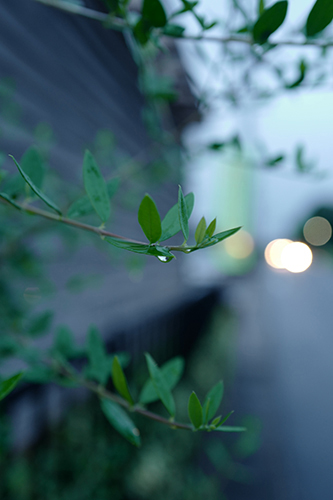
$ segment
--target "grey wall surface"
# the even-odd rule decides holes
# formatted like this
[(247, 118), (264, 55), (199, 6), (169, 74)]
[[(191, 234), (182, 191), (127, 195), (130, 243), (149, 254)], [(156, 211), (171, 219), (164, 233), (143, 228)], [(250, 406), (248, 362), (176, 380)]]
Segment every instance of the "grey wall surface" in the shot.
[[(45, 122), (51, 126), (54, 133), (55, 143), (51, 150), (50, 165), (62, 175), (82, 185), (81, 170), (83, 151), (99, 129), (107, 128), (114, 133), (120, 150), (131, 156), (144, 153), (151, 144), (142, 123), (141, 116), (143, 100), (137, 85), (137, 69), (122, 35), (118, 32), (105, 29), (99, 22), (69, 14), (40, 4), (31, 0), (14, 0), (0, 3), (0, 61), (1, 77), (13, 80), (16, 88), (12, 96), (18, 113), (8, 117), (4, 112), (0, 117), (1, 136), (0, 143), (2, 151), (6, 154), (10, 153), (19, 158), (25, 149), (34, 142), (34, 128), (38, 123)], [(82, 333), (82, 324), (98, 323), (104, 326), (109, 315), (127, 320), (130, 301), (134, 310), (142, 313), (145, 309), (144, 301), (150, 310), (159, 304), (163, 304), (179, 290), (177, 263), (172, 263), (166, 268), (153, 258), (144, 258), (148, 263), (139, 283), (133, 282), (124, 268), (110, 265), (110, 260), (89, 245), (73, 257), (60, 249), (53, 253), (52, 262), (49, 266), (49, 273), (57, 288), (57, 296), (52, 298), (50, 305), (62, 310), (61, 322), (78, 323)], [(104, 277), (104, 287), (86, 293), (84, 297), (73, 295), (69, 297), (64, 287), (67, 280), (72, 274), (83, 273), (101, 273)], [(129, 237), (143, 237), (135, 211), (121, 210), (116, 225), (122, 226), (122, 234)], [(160, 188), (160, 205), (162, 214), (177, 201), (177, 186)], [(5, 167), (12, 167), (11, 162), (6, 160)], [(2, 108), (6, 111), (6, 101), (5, 97)], [(86, 304), (85, 308), (81, 306), (82, 299)], [(143, 185), (142, 196), (146, 193)]]

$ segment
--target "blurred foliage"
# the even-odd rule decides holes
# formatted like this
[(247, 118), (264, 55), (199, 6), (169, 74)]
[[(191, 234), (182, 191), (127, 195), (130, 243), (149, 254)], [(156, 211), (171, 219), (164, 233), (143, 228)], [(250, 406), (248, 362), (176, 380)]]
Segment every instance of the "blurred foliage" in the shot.
[[(145, 445), (139, 452), (111, 429), (107, 421), (94, 401), (89, 398), (72, 406), (61, 423), (43, 435), (40, 441), (31, 449), (19, 454), (10, 454), (8, 446), (8, 432), (11, 424), (3, 417), (0, 429), (0, 464), (1, 468), (0, 495), (5, 500), (65, 500), (104, 499), (115, 498), (133, 500), (169, 500), (179, 498), (201, 500), (205, 495), (212, 500), (224, 498), (230, 481), (249, 483), (253, 480), (249, 467), (242, 462), (256, 452), (260, 444), (260, 424), (253, 416), (238, 418), (239, 423), (246, 422), (250, 431), (229, 441), (220, 435), (172, 431), (165, 427), (137, 416), (137, 420)], [(198, 342), (189, 358), (185, 377), (174, 393), (181, 418), (185, 418), (187, 411), (184, 395), (188, 395), (193, 383), (198, 383), (198, 394), (203, 396), (215, 380), (223, 378), (229, 388), (233, 379), (237, 323), (234, 316), (229, 311), (218, 307), (206, 332)], [(142, 364), (135, 368), (136, 374), (133, 378), (137, 384), (144, 380), (146, 369)], [(232, 396), (232, 388), (227, 390), (226, 405)], [(161, 403), (156, 402), (154, 407), (158, 409)]]

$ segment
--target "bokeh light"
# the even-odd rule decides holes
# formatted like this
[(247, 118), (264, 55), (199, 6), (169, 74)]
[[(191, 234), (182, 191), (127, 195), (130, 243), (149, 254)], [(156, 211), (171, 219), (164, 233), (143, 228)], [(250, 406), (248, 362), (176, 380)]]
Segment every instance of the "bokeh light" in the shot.
[(305, 224), (303, 230), (304, 237), (306, 241), (312, 245), (317, 246), (321, 246), (326, 244), (330, 239), (332, 235), (332, 227), (329, 221), (322, 217), (317, 216), (309, 219)]
[(303, 272), (311, 266), (312, 260), (312, 252), (310, 248), (305, 243), (299, 242), (293, 242), (287, 245), (286, 245), (282, 252), (281, 257), (281, 261), (285, 269), (293, 273), (299, 273)]
[(241, 230), (231, 237), (225, 240), (225, 249), (228, 254), (232, 257), (236, 259), (244, 259), (250, 256), (254, 249), (254, 241), (252, 237), (246, 230)]
[(266, 246), (265, 253), (265, 259), (268, 264), (272, 267), (278, 269), (284, 269), (285, 267), (282, 262), (281, 259), (282, 252), (286, 246), (293, 242), (288, 239), (275, 239)]

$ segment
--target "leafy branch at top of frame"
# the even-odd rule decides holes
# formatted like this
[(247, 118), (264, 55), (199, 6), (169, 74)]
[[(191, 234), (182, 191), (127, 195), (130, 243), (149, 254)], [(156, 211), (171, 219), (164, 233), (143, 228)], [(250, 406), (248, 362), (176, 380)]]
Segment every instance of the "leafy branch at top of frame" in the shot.
[[(247, 430), (243, 427), (224, 425), (234, 411), (222, 416), (217, 414), (222, 401), (224, 390), (223, 382), (220, 381), (211, 388), (202, 405), (194, 391), (188, 398), (188, 410), (189, 424), (176, 421), (176, 406), (172, 391), (180, 381), (184, 370), (184, 360), (180, 357), (175, 357), (159, 367), (149, 353), (145, 355), (149, 376), (137, 397), (132, 390), (124, 371), (128, 361), (124, 353), (109, 355), (106, 351), (101, 335), (95, 327), (91, 326), (88, 331), (86, 348), (77, 348), (70, 330), (64, 327), (59, 327), (53, 345), (45, 357), (25, 346), (18, 348), (17, 354), (30, 365), (30, 369), (23, 373), (16, 374), (0, 382), (0, 401), (9, 395), (21, 380), (32, 381), (39, 383), (55, 382), (62, 385), (83, 386), (99, 398), (102, 410), (113, 428), (136, 447), (141, 445), (140, 432), (132, 419), (132, 415), (138, 414), (174, 429), (193, 431), (241, 432)], [(168, 414), (168, 418), (147, 409), (147, 405), (160, 400)], [(77, 356), (82, 357), (82, 352), (88, 361), (81, 373), (76, 370), (71, 362)], [(108, 388), (110, 378), (115, 392)]]
[[(240, 227), (221, 232), (215, 233), (216, 225), (216, 218), (207, 225), (203, 216), (195, 229), (195, 244), (188, 245), (189, 233), (189, 220), (194, 204), (194, 194), (189, 192), (185, 197), (180, 186), (178, 190), (178, 201), (168, 212), (162, 221), (153, 199), (147, 193), (142, 200), (138, 212), (138, 221), (149, 243), (126, 238), (108, 231), (104, 227), (110, 216), (110, 196), (107, 184), (92, 154), (87, 150), (84, 157), (83, 166), (83, 178), (86, 195), (75, 201), (69, 208), (67, 212), (72, 218), (64, 217), (61, 210), (56, 203), (42, 191), (43, 170), (38, 168), (39, 158), (37, 150), (30, 148), (23, 157), (21, 165), (11, 156), (17, 167), (24, 182), (20, 185), (26, 198), (20, 202), (20, 195), (22, 191), (0, 192), (0, 199), (23, 211), (100, 235), (105, 241), (116, 247), (139, 254), (156, 256), (161, 262), (169, 262), (175, 257), (172, 252), (190, 253), (194, 251), (212, 246), (236, 233)], [(95, 212), (102, 224), (98, 227), (83, 223), (75, 219), (90, 213)], [(181, 232), (185, 240), (182, 245), (165, 245), (164, 242)], [(37, 199), (42, 200), (53, 212), (40, 209), (32, 204)]]
[[(286, 18), (288, 4), (288, 0), (280, 0), (266, 8), (266, 0), (258, 0), (257, 17), (252, 19), (238, 2), (234, 1), (234, 7), (245, 21), (245, 25), (223, 36), (211, 35), (205, 33), (219, 23), (215, 21), (206, 21), (203, 15), (196, 12), (200, 6), (200, 1), (181, 0), (181, 7), (169, 16), (167, 15), (162, 2), (158, 0), (143, 0), (140, 11), (136, 13), (129, 9), (129, 2), (125, 0), (103, 0), (109, 14), (89, 9), (68, 0), (35, 0), (46, 5), (62, 9), (68, 12), (80, 15), (101, 21), (109, 28), (125, 31), (131, 30), (139, 44), (144, 45), (150, 40), (157, 45), (159, 36), (165, 36), (184, 39), (215, 41), (222, 43), (231, 43), (236, 42), (250, 45), (263, 44), (269, 45), (269, 37), (282, 26)], [(318, 39), (317, 36), (333, 21), (333, 3), (329, 0), (316, 0), (306, 18), (305, 25), (298, 30), (303, 37), (303, 41), (296, 37), (289, 39), (283, 39), (273, 44), (271, 48), (278, 46), (312, 46), (323, 48), (333, 46), (333, 39)], [(201, 31), (198, 35), (187, 34), (184, 26), (175, 23), (174, 19), (188, 13), (192, 14), (200, 27)]]

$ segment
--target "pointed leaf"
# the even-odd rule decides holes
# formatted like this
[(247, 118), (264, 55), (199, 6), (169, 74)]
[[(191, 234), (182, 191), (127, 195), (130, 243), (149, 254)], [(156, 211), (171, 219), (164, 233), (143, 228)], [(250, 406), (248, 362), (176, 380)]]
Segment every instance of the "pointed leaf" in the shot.
[(237, 232), (242, 228), (240, 227), (238, 227), (233, 229), (224, 231), (219, 233), (214, 234), (213, 237), (208, 240), (207, 243), (205, 243), (204, 247), (209, 247), (214, 245), (227, 238), (231, 236)]
[(154, 201), (147, 193), (141, 202), (138, 213), (138, 220), (141, 227), (143, 231), (150, 243), (154, 243), (159, 240), (162, 232), (160, 216)]
[[(79, 198), (72, 203), (69, 208), (67, 212), (67, 217), (71, 218), (75, 217), (79, 217), (91, 214), (95, 212), (95, 211), (88, 196), (86, 195)], [(109, 199), (113, 197), (117, 190), (119, 186), (119, 176), (110, 180), (106, 183), (107, 187), (107, 191)]]
[(115, 387), (119, 394), (122, 396), (132, 405), (135, 404), (130, 393), (125, 375), (120, 364), (118, 357), (114, 355), (112, 366), (112, 379)]
[[(223, 396), (224, 389), (223, 382), (219, 381), (208, 393), (204, 401), (203, 410), (205, 416), (207, 412), (207, 420), (204, 422), (206, 423), (213, 418), (217, 411), (221, 403)], [(206, 413), (206, 410), (209, 403), (209, 407)]]
[(6, 397), (15, 387), (17, 385), (23, 374), (22, 372), (19, 373), (1, 382), (0, 383), (0, 401)]
[(284, 0), (276, 3), (269, 8), (264, 10), (255, 24), (253, 28), (253, 35), (254, 41), (261, 44), (266, 42), (270, 35), (276, 31), (283, 23), (285, 19), (287, 13), (288, 5), (288, 1)]
[(203, 410), (199, 400), (195, 392), (192, 392), (189, 399), (188, 406), (188, 414), (191, 421), (194, 427), (197, 429), (202, 425), (203, 421)]
[[(163, 376), (168, 389), (171, 391), (178, 383), (183, 373), (184, 369), (184, 362), (183, 358), (179, 357), (175, 357), (164, 364), (159, 368)], [(139, 400), (143, 404), (147, 404), (158, 400), (159, 397), (155, 389), (152, 380), (148, 379), (143, 388), (141, 392)]]
[(169, 23), (167, 24), (166, 24), (163, 30), (163, 33), (168, 36), (175, 37), (182, 37), (183, 34), (185, 30), (186, 29), (182, 26)]
[(35, 194), (51, 208), (56, 211), (59, 215), (63, 215), (62, 214), (59, 208), (33, 183), (29, 176), (25, 173), (21, 167), (12, 155), (8, 155), (12, 158), (16, 165), (19, 171), (26, 182), (30, 187)]
[(189, 218), (187, 210), (187, 208), (184, 196), (182, 191), (181, 186), (179, 186), (178, 197), (178, 213), (179, 221), (182, 232), (183, 233), (185, 242), (188, 240), (189, 236), (189, 226), (188, 222)]
[(147, 352), (145, 355), (149, 373), (156, 392), (167, 410), (172, 417), (175, 415), (175, 405), (173, 397), (164, 377), (156, 363), (150, 355)]
[(55, 372), (48, 367), (44, 366), (35, 366), (24, 373), (23, 380), (27, 382), (40, 384), (54, 382), (56, 376)]
[(145, 20), (148, 21), (151, 26), (158, 27), (162, 27), (166, 25), (167, 19), (163, 6), (159, 0), (144, 0), (142, 10), (142, 15)]
[(118, 238), (108, 237), (104, 240), (116, 247), (120, 248), (136, 253), (147, 255), (151, 255), (156, 257), (163, 262), (169, 262), (175, 257), (170, 251), (167, 247), (163, 247), (158, 245), (148, 245), (138, 244)]
[(107, 221), (110, 215), (110, 203), (107, 190), (107, 185), (93, 156), (90, 151), (86, 150), (83, 162), (83, 177), (85, 189), (88, 196), (93, 207), (104, 224)]
[(86, 355), (84, 348), (76, 348), (74, 341), (74, 336), (71, 330), (67, 326), (61, 325), (57, 329), (55, 337), (54, 344), (52, 348), (52, 352), (59, 353), (65, 358)]
[(216, 427), (217, 426), (218, 426), (221, 420), (221, 416), (219, 416), (215, 418), (211, 423), (211, 425)]
[(307, 19), (306, 26), (306, 32), (307, 36), (313, 36), (315, 35), (324, 29), (332, 22), (333, 16), (333, 4), (332, 0), (317, 0), (314, 5)]
[[(178, 233), (181, 229), (179, 220), (178, 209), (178, 202), (170, 209), (164, 218), (162, 222), (162, 235), (159, 241), (164, 241), (170, 238)], [(193, 210), (194, 204), (194, 193), (190, 193), (185, 196), (185, 200), (187, 209), (188, 217), (189, 218)]]
[(145, 18), (140, 18), (133, 28), (133, 33), (136, 39), (140, 44), (144, 46), (149, 40), (152, 27), (148, 20), (143, 19)]
[(260, 16), (264, 11), (265, 9), (265, 0), (259, 0), (258, 8), (258, 12)]
[(209, 225), (207, 228), (206, 232), (206, 236), (210, 238), (212, 237), (216, 228), (216, 217)]
[(125, 411), (117, 404), (110, 400), (102, 399), (101, 404), (102, 409), (106, 417), (112, 426), (126, 439), (132, 444), (138, 447), (141, 445), (140, 433), (138, 429)]
[[(221, 418), (220, 416), (220, 421), (219, 425), (223, 425), (230, 417), (234, 412), (234, 410), (230, 411), (222, 420)], [(213, 425), (213, 422), (212, 423)]]
[(215, 431), (226, 432), (245, 432), (247, 429), (245, 427), (241, 427), (225, 426), (220, 426), (216, 428)]
[(203, 240), (205, 236), (207, 227), (206, 225), (206, 221), (204, 217), (202, 217), (197, 226), (195, 233), (195, 239), (198, 246)]
[(31, 180), (37, 188), (41, 189), (43, 181), (44, 176), (44, 172), (43, 159), (41, 155), (37, 149), (32, 146), (25, 152), (21, 159), (20, 164), (22, 169)]

